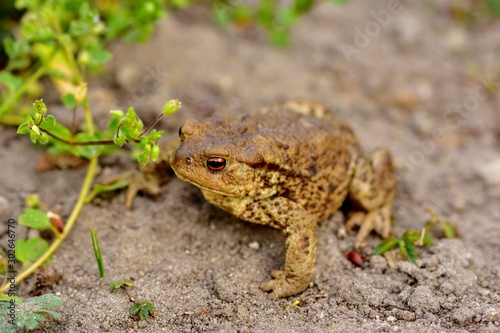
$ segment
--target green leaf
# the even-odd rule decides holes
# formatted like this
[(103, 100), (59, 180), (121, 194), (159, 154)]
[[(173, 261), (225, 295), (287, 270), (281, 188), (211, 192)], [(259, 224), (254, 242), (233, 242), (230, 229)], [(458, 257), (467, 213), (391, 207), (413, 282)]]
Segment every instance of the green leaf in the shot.
[(30, 131), (30, 139), (34, 145), (35, 144), (37, 143), (37, 138), (38, 138), (37, 134), (33, 131)]
[(393, 236), (392, 236), (380, 242), (377, 246), (376, 245), (372, 252), (372, 255), (381, 255), (386, 252), (398, 246), (398, 239)]
[[(51, 127), (51, 133), (62, 139), (69, 140), (71, 137), (71, 132), (69, 129), (62, 125), (58, 123), (55, 123), (55, 125), (52, 129)], [(66, 145), (65, 144), (60, 142), (61, 141), (56, 141), (57, 143)]]
[(270, 38), (273, 44), (280, 47), (284, 47), (288, 45), (289, 43), (289, 31), (286, 29), (279, 28), (275, 28), (270, 31)]
[[(78, 156), (86, 158), (90, 158), (94, 156), (98, 156), (102, 150), (102, 146), (96, 145), (82, 145), (73, 147), (72, 153)], [(87, 133), (81, 133), (74, 136), (75, 142), (91, 142), (100, 139), (97, 137), (98, 133), (96, 132), (94, 136), (92, 136)]]
[(76, 105), (76, 98), (74, 94), (72, 93), (67, 93), (63, 95), (62, 94), (61, 99), (66, 108), (71, 109), (73, 109)]
[(19, 77), (15, 75), (14, 75), (10, 72), (3, 70), (4, 71), (0, 71), (0, 84), (7, 86), (10, 91), (14, 91), (19, 88), (22, 84), (23, 80)]
[(28, 208), (19, 216), (19, 224), (32, 228), (40, 230), (44, 230), (50, 228), (51, 225), (49, 219), (45, 213), (38, 209)]
[(110, 113), (111, 113), (113, 117), (121, 118), (124, 117), (124, 112), (120, 110), (111, 110)]
[(278, 26), (282, 28), (283, 29), (291, 27), (298, 21), (298, 17), (294, 10), (290, 8), (285, 8), (287, 9), (280, 10), (278, 11), (276, 19)]
[(115, 281), (110, 283), (110, 288), (109, 286), (110, 292), (114, 292), (113, 291), (123, 287), (125, 286), (132, 287), (134, 286), (134, 283), (132, 281), (124, 280), (118, 280), (120, 281)]
[(398, 245), (401, 253), (403, 257), (411, 262), (415, 262), (418, 258), (417, 250), (416, 249), (414, 245), (409, 241), (404, 239), (401, 239), (398, 241)]
[[(19, 330), (17, 330), (17, 325), (12, 325), (12, 322), (9, 322), (10, 318), (9, 316), (11, 308), (8, 308), (12, 306), (11, 305), (8, 301), (0, 301), (0, 324), (1, 332), (4, 333), (15, 333)], [(16, 322), (17, 324), (17, 319)]]
[[(414, 244), (421, 239), (422, 235), (422, 231), (414, 230), (404, 231), (402, 238)], [(433, 244), (433, 240), (431, 236), (430, 236), (428, 232), (425, 232), (423, 239), (423, 246), (428, 246)]]
[(458, 232), (456, 228), (453, 223), (444, 221), (440, 224), (443, 229), (444, 235), (445, 233), (446, 238), (458, 238)]
[(47, 74), (53, 78), (60, 79), (60, 80), (69, 81), (69, 80), (66, 74), (65, 74), (59, 70), (51, 68), (47, 73)]
[(104, 277), (104, 267), (101, 250), (99, 244), (96, 229), (91, 226), (90, 229), (91, 239), (94, 252), (96, 260), (98, 267), (100, 279)]
[(46, 133), (42, 132), (38, 137), (38, 142), (43, 145), (47, 144), (49, 141), (49, 137)]
[(417, 251), (415, 247), (412, 243), (407, 240), (404, 241), (404, 243), (407, 256), (408, 254), (408, 258), (412, 263), (414, 262), (418, 259), (418, 255)]
[(45, 320), (47, 315), (59, 320), (62, 316), (58, 313), (47, 309), (62, 305), (62, 299), (52, 294), (45, 294), (45, 295), (30, 298), (16, 308), (16, 322), (18, 328), (22, 328), (33, 329), (37, 327), (39, 323)]
[(294, 10), (297, 12), (301, 14), (306, 12), (310, 10), (312, 7), (314, 3), (314, 0), (295, 0), (293, 4)]
[(39, 238), (30, 238), (25, 240), (23, 239), (16, 241), (16, 250), (15, 255), (17, 260), (25, 266), (35, 261), (39, 258), (46, 252), (49, 247), (48, 242), (43, 239)]
[(113, 142), (119, 147), (122, 147), (127, 141), (124, 137), (120, 136), (113, 138)]
[(108, 62), (112, 59), (112, 54), (108, 51), (104, 49), (101, 45), (91, 45), (93, 46), (89, 46), (86, 50), (89, 54), (90, 58), (89, 61), (89, 65), (92, 66), (96, 66), (104, 64)]
[(138, 160), (141, 165), (146, 165), (149, 159), (149, 152), (144, 151), (138, 156)]
[(407, 251), (406, 244), (406, 243), (403, 239), (399, 239), (397, 243), (400, 250), (401, 255), (406, 259), (409, 260), (410, 257)]
[(149, 315), (153, 316), (154, 317), (156, 316), (156, 312), (154, 307), (151, 302), (143, 300), (137, 300), (134, 304), (130, 309), (130, 313), (134, 316), (139, 315), (140, 320), (146, 320)]
[[(0, 302), (9, 302), (13, 299), (16, 305), (24, 303), (21, 297), (15, 296), (9, 296), (3, 293), (0, 293)], [(0, 327), (2, 327), (1, 325)]]
[(158, 142), (156, 141), (160, 140), (164, 133), (164, 131), (158, 131), (154, 129), (153, 129), (149, 135), (148, 137), (149, 137), (151, 142)]
[(30, 47), (27, 41), (23, 39), (19, 39), (15, 40), (13, 38), (9, 37), (4, 37), (3, 41), (4, 47), (4, 49), (10, 59), (12, 59), (27, 55), (28, 55), (30, 51)]
[(500, 14), (500, 1), (496, 0), (486, 0), (486, 2), (487, 8), (491, 15), (495, 16), (499, 16)]
[(17, 130), (17, 134), (26, 135), (24, 134), (29, 134), (31, 131), (28, 126), (28, 122), (24, 122), (19, 126)]
[[(48, 27), (42, 27), (38, 26), (36, 27), (32, 26), (32, 29), (28, 30), (29, 29), (24, 29), (23, 31), (25, 39), (30, 42), (34, 43), (38, 42), (47, 44), (54, 43), (54, 42), (56, 38), (56, 33), (52, 28)], [(22, 26), (26, 28), (26, 25)]]
[(421, 231), (415, 230), (408, 230), (403, 233), (402, 238), (411, 242), (412, 243), (413, 243), (419, 240), (421, 236)]
[(122, 134), (118, 137), (122, 137), (125, 139), (130, 142), (134, 141), (136, 137), (140, 132), (134, 128), (129, 126), (125, 124), (125, 125), (120, 127), (120, 134)]
[(53, 129), (56, 124), (56, 122), (55, 117), (51, 115), (48, 115), (44, 117), (40, 125), (41, 128), (45, 130), (49, 130)]
[(151, 153), (151, 159), (154, 161), (156, 161), (159, 155), (160, 151), (160, 149), (158, 145), (154, 145), (152, 148)]

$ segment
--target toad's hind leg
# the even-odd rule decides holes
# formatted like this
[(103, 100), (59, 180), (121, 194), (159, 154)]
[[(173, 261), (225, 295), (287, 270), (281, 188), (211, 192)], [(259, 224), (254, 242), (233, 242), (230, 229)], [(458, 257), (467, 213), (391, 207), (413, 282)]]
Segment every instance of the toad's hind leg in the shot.
[(388, 237), (391, 229), (391, 218), (397, 183), (390, 153), (385, 149), (377, 149), (371, 153), (369, 160), (360, 154), (357, 158), (355, 170), (349, 190), (348, 197), (353, 209), (348, 213), (348, 219), (346, 223), (346, 229), (349, 231), (355, 227), (359, 226), (359, 230), (355, 242), (355, 247), (359, 248), (370, 232), (374, 231), (384, 238)]

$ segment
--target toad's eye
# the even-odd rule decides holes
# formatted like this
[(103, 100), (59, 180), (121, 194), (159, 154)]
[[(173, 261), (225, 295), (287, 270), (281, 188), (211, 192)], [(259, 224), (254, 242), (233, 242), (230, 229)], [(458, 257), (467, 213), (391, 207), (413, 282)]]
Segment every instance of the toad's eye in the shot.
[(207, 159), (207, 163), (206, 163), (209, 170), (216, 172), (221, 171), (226, 167), (227, 163), (227, 162), (224, 158), (218, 157), (211, 157)]
[(179, 127), (178, 134), (180, 138), (182, 135), (182, 127)]

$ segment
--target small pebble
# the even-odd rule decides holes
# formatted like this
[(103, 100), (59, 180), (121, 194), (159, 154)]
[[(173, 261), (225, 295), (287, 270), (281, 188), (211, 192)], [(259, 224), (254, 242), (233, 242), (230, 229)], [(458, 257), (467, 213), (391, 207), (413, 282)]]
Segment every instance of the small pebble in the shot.
[(496, 160), (487, 164), (477, 166), (477, 171), (479, 174), (487, 184), (494, 186), (500, 186), (500, 159), (496, 159)]
[(387, 321), (392, 323), (393, 322), (397, 321), (397, 318), (393, 317), (395, 316), (390, 316), (388, 317), (387, 317), (386, 321), (387, 319)]
[(260, 248), (260, 243), (256, 241), (252, 242), (248, 244), (249, 248), (251, 248), (253, 250), (259, 250)]

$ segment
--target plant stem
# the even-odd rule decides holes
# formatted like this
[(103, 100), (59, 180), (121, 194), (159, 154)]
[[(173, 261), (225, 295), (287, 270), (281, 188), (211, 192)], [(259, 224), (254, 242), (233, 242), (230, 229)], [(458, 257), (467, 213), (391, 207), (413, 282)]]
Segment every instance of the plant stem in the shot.
[[(61, 234), (59, 238), (56, 238), (47, 251), (36, 261), (20, 274), (16, 277), (16, 285), (30, 275), (37, 269), (44, 264), (47, 260), (56, 250), (61, 244), (70, 232), (76, 221), (85, 203), (85, 200), (88, 194), (95, 174), (98, 158), (97, 156), (90, 158), (90, 162), (85, 179), (83, 184), (77, 201), (74, 207), (62, 234)], [(10, 284), (5, 284), (0, 290), (2, 293), (9, 289)]]
[(152, 123), (137, 136), (137, 138), (143, 137), (142, 136), (153, 128), (160, 120), (164, 115), (163, 113), (162, 113), (158, 115)]
[(89, 134), (92, 135), (94, 134), (94, 125), (88, 101), (88, 95), (84, 100), (82, 104), (85, 120), (87, 128)]

